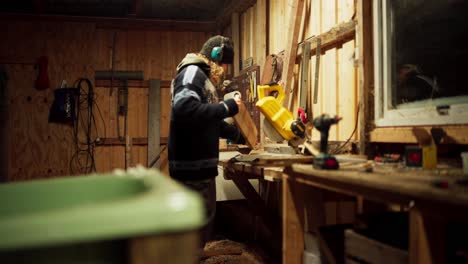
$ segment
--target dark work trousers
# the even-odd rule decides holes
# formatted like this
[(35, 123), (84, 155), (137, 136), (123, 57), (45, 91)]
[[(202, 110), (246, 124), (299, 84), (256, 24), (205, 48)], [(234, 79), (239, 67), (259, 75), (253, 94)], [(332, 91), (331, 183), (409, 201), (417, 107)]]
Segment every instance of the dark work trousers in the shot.
[(210, 241), (214, 227), (214, 220), (216, 212), (216, 187), (215, 178), (210, 179), (195, 181), (181, 181), (182, 184), (193, 190), (197, 192), (202, 196), (206, 214), (206, 223), (202, 230), (201, 239), (202, 237), (202, 245), (209, 241)]

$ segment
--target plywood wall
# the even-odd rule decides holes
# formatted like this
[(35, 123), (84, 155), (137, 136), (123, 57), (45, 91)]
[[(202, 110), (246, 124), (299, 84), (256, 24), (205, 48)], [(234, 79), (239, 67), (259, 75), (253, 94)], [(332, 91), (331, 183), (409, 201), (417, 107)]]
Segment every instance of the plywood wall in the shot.
[[(329, 140), (346, 141), (352, 134), (356, 125), (358, 108), (357, 103), (357, 70), (355, 66), (355, 41), (351, 40), (339, 47), (327, 51), (321, 55), (319, 71), (318, 103), (313, 105), (313, 112), (314, 116), (324, 113), (341, 115), (344, 119), (336, 126), (331, 127)], [(285, 50), (289, 21), (293, 18), (289, 17), (289, 7), (294, 0), (279, 0), (277, 1), (259, 1), (241, 15), (241, 31), (242, 49), (241, 60), (253, 56), (254, 62), (262, 67), (265, 59), (265, 54), (278, 54)], [(302, 16), (301, 26), (298, 39), (299, 43), (309, 38), (328, 31), (342, 22), (352, 21), (355, 10), (355, 0), (306, 0)], [(315, 66), (316, 55), (311, 57), (309, 68), (309, 80), (314, 80), (316, 68)], [(313, 82), (309, 81), (308, 90), (311, 97)], [(295, 73), (296, 87), (298, 77), (299, 67), (296, 67)], [(312, 132), (312, 138), (318, 140), (320, 134)], [(357, 139), (357, 132), (350, 138)]]
[[(94, 82), (94, 70), (110, 70), (111, 66), (113, 36), (116, 35), (115, 60), (115, 69), (132, 71), (143, 70), (145, 79), (170, 80), (174, 76), (176, 66), (187, 52), (198, 50), (209, 35), (203, 32), (172, 32), (147, 29), (129, 29), (102, 27), (96, 22), (55, 22), (36, 20), (23, 21), (17, 20), (6, 21), (2, 19), (0, 50), (0, 63), (5, 63), (9, 79), (7, 93), (9, 114), (8, 119), (8, 180), (19, 180), (50, 177), (71, 174), (69, 162), (75, 152), (71, 126), (48, 123), (49, 110), (53, 100), (53, 90), (60, 86), (61, 80), (66, 80), (71, 85), (79, 78), (88, 78)], [(129, 96), (129, 110), (128, 131), (130, 137), (147, 137), (147, 128), (148, 90), (140, 88), (131, 88)], [(104, 118), (96, 117), (99, 137), (117, 137), (116, 122), (116, 92), (110, 97), (109, 89), (95, 87), (96, 101)], [(113, 146), (96, 148), (96, 167), (98, 172), (105, 172), (115, 168), (122, 168), (124, 164), (124, 146)], [(39, 91), (34, 88), (37, 71), (32, 64), (39, 56), (47, 56), (49, 61), (48, 71), (51, 87), (44, 91)], [(161, 137), (168, 137), (170, 89), (163, 88), (161, 92)], [(146, 146), (134, 146), (132, 152), (133, 163), (147, 164)]]

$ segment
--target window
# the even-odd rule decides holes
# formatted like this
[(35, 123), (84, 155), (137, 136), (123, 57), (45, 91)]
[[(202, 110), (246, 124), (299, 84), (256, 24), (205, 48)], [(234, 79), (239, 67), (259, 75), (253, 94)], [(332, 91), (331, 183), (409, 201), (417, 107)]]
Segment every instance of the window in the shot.
[(375, 117), (377, 126), (404, 126), (446, 124), (468, 124), (468, 22), (468, 1), (464, 0), (383, 0), (373, 2), (373, 21), (375, 85)]

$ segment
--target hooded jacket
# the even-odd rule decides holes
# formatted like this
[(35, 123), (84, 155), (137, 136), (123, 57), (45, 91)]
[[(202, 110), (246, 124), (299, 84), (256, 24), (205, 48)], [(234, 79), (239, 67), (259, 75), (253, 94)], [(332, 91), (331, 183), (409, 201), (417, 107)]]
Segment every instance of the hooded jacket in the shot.
[(212, 178), (218, 175), (217, 167), (219, 155), (219, 137), (227, 138), (240, 143), (244, 140), (237, 128), (223, 121), (224, 118), (231, 117), (238, 113), (238, 107), (235, 101), (231, 99), (218, 103), (215, 88), (209, 77), (210, 73), (210, 67), (204, 59), (195, 54), (188, 54), (177, 67), (177, 74), (172, 84), (172, 104), (170, 120), (170, 127), (168, 147), (169, 169), (171, 177), (181, 180), (202, 180)]

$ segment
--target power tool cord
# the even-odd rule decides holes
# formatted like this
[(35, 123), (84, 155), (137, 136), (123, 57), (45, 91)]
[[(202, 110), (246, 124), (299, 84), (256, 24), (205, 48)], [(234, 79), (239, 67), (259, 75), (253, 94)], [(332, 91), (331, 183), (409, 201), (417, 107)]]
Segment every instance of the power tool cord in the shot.
[[(76, 117), (73, 123), (73, 132), (75, 148), (75, 152), (70, 161), (70, 171), (72, 174), (76, 172), (83, 173), (87, 173), (96, 172), (95, 155), (95, 148), (96, 142), (99, 138), (94, 110), (94, 106), (98, 112), (102, 122), (104, 130), (104, 136), (106, 133), (106, 126), (101, 112), (97, 104), (93, 86), (90, 80), (85, 78), (81, 78), (76, 81), (75, 86), (78, 90), (77, 105)], [(84, 81), (87, 87), (87, 91), (81, 86)], [(74, 171), (76, 167), (79, 171)]]

